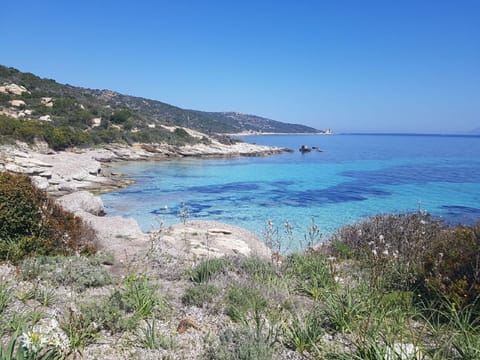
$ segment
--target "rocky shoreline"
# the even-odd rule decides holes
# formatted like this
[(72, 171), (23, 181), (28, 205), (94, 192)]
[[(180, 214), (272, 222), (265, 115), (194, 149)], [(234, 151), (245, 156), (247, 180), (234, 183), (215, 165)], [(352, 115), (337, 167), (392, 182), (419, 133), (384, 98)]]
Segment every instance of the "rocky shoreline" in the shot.
[[(212, 141), (210, 145), (200, 144), (177, 147), (160, 144), (135, 144), (130, 146), (117, 144), (108, 145), (97, 149), (72, 149), (68, 151), (54, 152), (46, 144), (38, 143), (34, 146), (21, 143), (0, 146), (0, 171), (7, 171), (30, 176), (35, 185), (53, 196), (62, 207), (74, 213), (93, 228), (97, 236), (97, 244), (100, 250), (111, 253), (119, 266), (128, 265), (142, 257), (148, 252), (152, 237), (159, 234), (143, 233), (135, 219), (105, 216), (102, 200), (92, 193), (100, 193), (127, 186), (132, 183), (125, 176), (112, 171), (112, 164), (121, 161), (145, 161), (177, 159), (185, 157), (214, 157), (263, 156), (289, 151), (287, 149), (242, 143), (227, 145)], [(247, 256), (251, 254), (256, 254), (263, 257), (270, 257), (270, 252), (254, 234), (240, 228), (225, 224), (206, 221), (195, 221), (163, 229), (163, 246), (174, 255), (194, 259), (238, 254)]]
[(263, 146), (245, 143), (238, 143), (227, 145), (213, 140), (210, 144), (198, 144), (179, 147), (162, 144), (135, 144), (131, 145), (115, 144), (106, 145), (101, 148), (93, 149), (72, 149), (68, 151), (56, 152), (50, 150), (46, 144), (41, 143), (31, 146), (21, 143), (0, 146), (0, 171), (7, 171), (27, 175), (31, 177), (36, 186), (54, 196), (60, 196), (80, 190), (87, 190), (97, 192), (107, 191), (128, 185), (130, 181), (111, 171), (110, 163), (121, 161), (140, 161), (177, 159), (187, 157), (195, 157), (199, 158), (214, 157), (261, 156), (276, 154), (291, 150), (283, 148)]

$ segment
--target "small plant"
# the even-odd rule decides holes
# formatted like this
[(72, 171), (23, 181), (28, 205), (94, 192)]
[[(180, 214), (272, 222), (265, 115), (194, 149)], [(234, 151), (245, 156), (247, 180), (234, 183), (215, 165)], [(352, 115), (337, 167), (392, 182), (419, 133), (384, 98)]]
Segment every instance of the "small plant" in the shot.
[(267, 220), (263, 232), (263, 240), (266, 246), (275, 254), (280, 254), (282, 249), (281, 244), (282, 246), (281, 237), (278, 228), (271, 220)]
[(306, 250), (313, 249), (314, 245), (321, 241), (322, 237), (322, 234), (318, 226), (315, 222), (315, 218), (312, 216), (311, 220), (311, 224), (312, 225), (307, 228), (307, 232), (304, 236), (305, 242), (305, 244), (301, 244), (303, 248), (308, 249)]
[(353, 330), (355, 325), (370, 314), (369, 310), (370, 310), (368, 302), (370, 300), (365, 295), (357, 291), (347, 289), (342, 291), (325, 293), (322, 297), (322, 302), (319, 308), (320, 313), (327, 319), (326, 325), (332, 329), (343, 332), (348, 332)]
[(297, 290), (301, 293), (307, 294), (316, 300), (318, 300), (322, 292), (335, 286), (335, 282), (334, 277), (330, 270), (330, 265), (327, 259), (323, 255), (310, 252), (305, 253), (307, 254), (296, 254), (290, 255), (284, 265), (284, 269), (285, 273), (292, 277), (297, 283)]
[(186, 204), (182, 204), (182, 208), (180, 209), (179, 214), (178, 214), (184, 226), (186, 223), (190, 215), (188, 208), (184, 205)]
[(123, 295), (123, 300), (126, 306), (132, 308), (136, 316), (142, 319), (145, 319), (154, 315), (158, 311), (162, 313), (166, 312), (166, 301), (158, 295), (158, 287), (149, 283), (148, 278), (144, 275), (132, 274), (126, 278), (125, 285), (125, 291)]
[(137, 325), (139, 321), (139, 318), (128, 313), (127, 308), (123, 301), (121, 292), (117, 290), (108, 297), (90, 304), (86, 304), (81, 307), (81, 312), (83, 315), (86, 322), (96, 324), (97, 330), (104, 329), (112, 333), (118, 333), (133, 330)]
[(254, 280), (266, 283), (273, 283), (277, 282), (280, 278), (280, 276), (276, 266), (271, 262), (261, 258), (257, 257), (249, 257), (242, 260), (238, 266), (238, 267), (244, 271), (246, 275), (253, 278)]
[(25, 303), (27, 301), (35, 298), (35, 287), (29, 287), (29, 288), (17, 290), (14, 295), (20, 301)]
[(261, 314), (268, 308), (268, 300), (256, 289), (251, 287), (233, 286), (227, 290), (225, 301), (226, 301), (226, 313), (232, 320), (247, 323), (251, 320), (253, 320), (258, 324), (261, 319)]
[(10, 287), (6, 284), (4, 283), (0, 283), (0, 315), (4, 312), (7, 307), (9, 302), (10, 302), (12, 291)]
[(55, 290), (48, 286), (39, 284), (35, 289), (35, 292), (34, 299), (38, 301), (42, 306), (47, 307), (49, 306), (55, 301), (56, 297)]
[(76, 351), (80, 351), (87, 345), (91, 343), (95, 340), (98, 329), (95, 323), (89, 321), (85, 318), (83, 314), (75, 312), (70, 308), (67, 317), (61, 325), (62, 328), (65, 332), (68, 337), (71, 350)]
[(260, 336), (255, 332), (247, 328), (234, 329), (228, 328), (221, 333), (219, 337), (219, 342), (216, 346), (214, 345), (207, 348), (203, 357), (208, 360), (246, 360), (250, 359), (261, 360), (272, 360), (274, 352), (272, 344), (269, 338), (263, 335)]
[(320, 353), (320, 338), (324, 332), (319, 318), (314, 314), (307, 314), (304, 318), (294, 317), (290, 324), (284, 326), (284, 341), (286, 345), (301, 354), (314, 351), (316, 353)]
[(190, 272), (190, 278), (192, 282), (198, 283), (202, 283), (207, 282), (215, 275), (227, 271), (230, 267), (230, 261), (225, 258), (214, 258), (212, 259), (208, 259), (203, 261), (194, 267)]
[(219, 289), (212, 285), (208, 284), (199, 284), (190, 286), (186, 289), (184, 294), (182, 297), (182, 304), (190, 306), (192, 305), (197, 307), (201, 307), (205, 304), (210, 304), (213, 300), (219, 293)]
[(161, 349), (171, 350), (176, 348), (177, 344), (172, 336), (165, 336), (159, 333), (155, 326), (155, 319), (152, 319), (152, 321), (146, 321), (145, 326), (141, 328), (141, 333), (137, 337), (140, 344), (144, 347), (148, 349), (154, 349), (152, 350), (163, 348)]
[(21, 274), (23, 278), (27, 280), (35, 279), (48, 281), (58, 285), (71, 286), (77, 290), (82, 291), (90, 287), (99, 287), (111, 284), (112, 280), (110, 274), (102, 265), (110, 260), (104, 256), (92, 256), (88, 257), (82, 256), (74, 256), (70, 257), (58, 256), (38, 256), (40, 257), (25, 259), (20, 265)]

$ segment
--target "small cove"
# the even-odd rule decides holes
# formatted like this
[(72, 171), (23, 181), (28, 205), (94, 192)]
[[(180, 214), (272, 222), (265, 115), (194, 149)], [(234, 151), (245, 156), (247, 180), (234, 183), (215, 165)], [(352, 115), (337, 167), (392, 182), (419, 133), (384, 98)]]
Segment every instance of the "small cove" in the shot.
[[(179, 215), (185, 209), (190, 219), (219, 221), (253, 230), (261, 239), (268, 219), (278, 226), (282, 238), (286, 221), (293, 227), (294, 238), (302, 240), (313, 219), (325, 236), (344, 225), (378, 213), (396, 213), (421, 209), (452, 224), (473, 222), (480, 218), (480, 137), (467, 136), (383, 135), (339, 135), (329, 136), (307, 135), (247, 136), (244, 141), (293, 148), (295, 152), (271, 156), (216, 159), (198, 159), (188, 158), (171, 161), (122, 163), (115, 166), (115, 171), (124, 173), (137, 182), (128, 188), (102, 195), (108, 214), (134, 217), (145, 231), (157, 228), (160, 222), (166, 225), (181, 222)], [(297, 150), (302, 144), (319, 147), (322, 151), (302, 154)]]

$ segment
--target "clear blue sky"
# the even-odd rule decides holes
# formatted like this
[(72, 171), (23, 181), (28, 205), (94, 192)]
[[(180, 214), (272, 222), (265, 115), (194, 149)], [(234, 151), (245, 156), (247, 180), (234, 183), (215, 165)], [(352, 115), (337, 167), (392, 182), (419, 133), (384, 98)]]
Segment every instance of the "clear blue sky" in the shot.
[(366, 0), (224, 1), (195, 0), (149, 1), (95, 0), (69, 1), (5, 0), (0, 9), (0, 63), (73, 85), (112, 90), (159, 100), (185, 108), (213, 111), (236, 111), (264, 116), (282, 121), (307, 124), (319, 128), (330, 127), (337, 131), (460, 132), (480, 127), (480, 0), (456, 0), (370, 1)]

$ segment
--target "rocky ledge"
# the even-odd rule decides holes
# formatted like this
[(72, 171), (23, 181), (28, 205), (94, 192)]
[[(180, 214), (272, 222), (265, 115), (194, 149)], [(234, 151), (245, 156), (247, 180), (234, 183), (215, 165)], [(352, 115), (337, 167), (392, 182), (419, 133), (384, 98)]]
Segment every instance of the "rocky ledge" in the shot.
[(185, 157), (216, 157), (257, 156), (268, 155), (288, 151), (288, 149), (243, 143), (237, 143), (228, 145), (212, 140), (210, 144), (198, 144), (179, 147), (163, 144), (138, 144), (128, 145), (112, 144), (96, 149), (72, 149), (68, 151), (56, 152), (51, 150), (44, 144), (38, 144), (32, 148), (22, 143), (0, 146), (0, 171), (9, 171), (15, 173), (26, 174), (32, 178), (36, 186), (55, 196), (59, 196), (80, 190), (105, 191), (126, 186), (130, 182), (118, 174), (112, 173), (108, 163), (118, 161), (161, 160)]
[(251, 232), (239, 227), (212, 221), (191, 221), (166, 228), (160, 228), (148, 233), (143, 233), (135, 219), (130, 218), (101, 216), (105, 213), (102, 199), (86, 191), (79, 191), (60, 197), (56, 200), (62, 207), (78, 216), (95, 231), (98, 249), (111, 254), (113, 254), (117, 267), (124, 267), (138, 262), (154, 250), (174, 256), (194, 261), (204, 258), (209, 258), (227, 256), (254, 256), (266, 258), (270, 258), (270, 250)]

